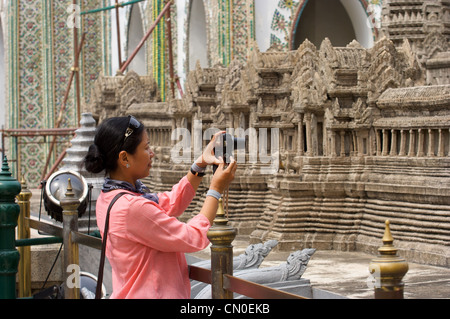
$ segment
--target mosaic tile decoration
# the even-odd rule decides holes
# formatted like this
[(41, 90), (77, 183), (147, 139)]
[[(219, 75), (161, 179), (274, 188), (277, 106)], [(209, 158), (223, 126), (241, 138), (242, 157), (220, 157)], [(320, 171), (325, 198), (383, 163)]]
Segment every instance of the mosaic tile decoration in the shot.
[[(46, 70), (42, 68), (44, 56), (43, 58), (41, 48), (43, 44), (42, 29), (43, 24), (41, 11), (46, 7), (44, 1), (36, 0), (26, 1), (19, 2), (20, 23), (18, 25), (19, 36), (17, 40), (19, 49), (18, 54), (19, 60), (18, 73), (12, 75), (18, 77), (19, 81), (19, 108), (15, 109), (10, 116), (18, 118), (17, 127), (21, 128), (32, 129), (45, 127), (48, 114), (44, 104), (43, 95), (43, 89), (46, 85), (44, 83), (43, 72)], [(45, 163), (44, 154), (45, 150), (45, 146), (41, 144), (36, 144), (43, 138), (31, 138), (26, 137), (18, 139), (24, 144), (19, 145), (21, 150), (12, 160), (17, 160), (14, 170), (15, 177), (26, 176), (27, 182), (35, 184), (38, 180), (40, 176), (39, 172)]]
[[(155, 28), (152, 34), (146, 44), (146, 59), (148, 61), (148, 74), (152, 74), (158, 85), (160, 92), (162, 101), (166, 101), (170, 90), (170, 83), (169, 62), (167, 38), (166, 34), (167, 28), (165, 17), (163, 17)], [(167, 3), (163, 0), (148, 0), (147, 2), (143, 2), (141, 6), (141, 10), (146, 13), (143, 15), (144, 33), (145, 34), (164, 8)], [(176, 74), (177, 58), (177, 49), (178, 45), (177, 36), (177, 12), (176, 1), (171, 7), (172, 50), (173, 54), (174, 71)]]
[[(67, 1), (62, 0), (53, 1), (53, 11), (53, 25), (54, 27), (53, 34), (55, 46), (54, 50), (54, 65), (55, 105), (55, 120), (56, 122), (60, 110), (69, 81), (70, 75), (70, 70), (73, 65), (73, 57), (72, 53), (73, 41), (73, 31), (67, 27)], [(70, 90), (62, 120), (61, 127), (66, 126), (66, 127), (75, 126), (74, 118), (76, 119), (74, 97), (74, 85), (72, 85), (72, 89)]]
[(278, 3), (278, 7), (275, 11), (272, 19), (271, 28), (272, 32), (270, 36), (270, 44), (273, 45), (275, 44), (280, 46), (285, 49), (289, 48), (290, 31), (292, 28), (293, 19), (298, 8), (300, 4), (300, 1), (290, 0), (280, 0)]
[[(158, 24), (155, 28), (152, 34), (152, 55), (153, 75), (158, 85), (161, 95), (162, 101), (165, 101), (167, 87), (166, 74), (166, 45), (165, 33), (166, 31), (166, 26), (164, 18)], [(152, 0), (152, 21), (155, 21), (160, 13), (163, 9), (165, 5), (164, 1), (158, 0)]]
[[(69, 14), (66, 10), (71, 3), (65, 0), (22, 0), (7, 2), (8, 22), (8, 100), (7, 128), (18, 128), (33, 129), (54, 128), (68, 83), (73, 62), (73, 30), (66, 25)], [(84, 16), (79, 34), (80, 39), (82, 30), (87, 30), (86, 44), (83, 49), (80, 72), (82, 99), (88, 101), (92, 85), (105, 68), (105, 52), (110, 49), (104, 46), (104, 40), (106, 21), (103, 17), (108, 14), (98, 14)], [(23, 174), (30, 188), (38, 186), (47, 157), (52, 137), (30, 137), (10, 138), (7, 142), (7, 156), (14, 163), (11, 167), (12, 172), (17, 179)], [(61, 127), (78, 127), (74, 90), (75, 81), (74, 81), (63, 114)], [(109, 0), (79, 0), (81, 11), (109, 5)], [(67, 147), (68, 137), (59, 137), (57, 146), (51, 157), (50, 166), (61, 152)]]
[(247, 58), (247, 50), (250, 44), (251, 40), (255, 39), (254, 28), (254, 1), (242, 0), (234, 0), (233, 10), (232, 14), (233, 18), (233, 42), (232, 40), (233, 53), (232, 57), (239, 60), (239, 61), (244, 62)]
[[(7, 94), (8, 104), (6, 118), (6, 128), (18, 127), (19, 119), (17, 112), (20, 104), (20, 89), (18, 72), (19, 68), (19, 45), (18, 41), (19, 29), (19, 4), (16, 2), (7, 2), (6, 13), (7, 11), (7, 37), (4, 41), (8, 41), (7, 59), (8, 63), (7, 75), (6, 77), (9, 84), (7, 87)], [(17, 158), (16, 148), (11, 146), (13, 143), (13, 139), (9, 138), (5, 140), (5, 148), (10, 151), (6, 154), (10, 161)], [(10, 165), (11, 171), (15, 177), (15, 165)]]
[(41, 64), (42, 60), (42, 50), (39, 49), (42, 47), (42, 17), (41, 13), (42, 7), (42, 1), (38, 0), (31, 0), (26, 2), (22, 1), (19, 4), (19, 12), (21, 12), (21, 20), (19, 26), (19, 37), (21, 40), (19, 43), (19, 64), (20, 92), (20, 101), (19, 126), (25, 128), (36, 128), (43, 127), (42, 119), (43, 121), (45, 114), (43, 109), (42, 92), (43, 85)]
[(217, 13), (218, 29), (218, 53), (221, 60), (222, 64), (226, 66), (230, 63), (232, 58), (231, 43), (231, 27), (232, 29), (231, 20), (231, 12), (232, 0), (223, 0), (219, 2), (219, 9)]
[(378, 29), (381, 27), (382, 7), (382, 0), (369, 0), (368, 2), (366, 12), (367, 10), (368, 15), (372, 17), (372, 22), (375, 28)]
[[(106, 13), (96, 13), (92, 14), (87, 14), (82, 16), (82, 28), (79, 33), (79, 37), (81, 37), (81, 31), (87, 32), (86, 41), (84, 47), (81, 61), (82, 73), (80, 76), (82, 85), (81, 89), (82, 95), (86, 103), (89, 103), (89, 97), (91, 88), (99, 75), (103, 73), (102, 63), (100, 63), (103, 59), (102, 44), (103, 40), (102, 23), (101, 15)], [(106, 6), (103, 0), (81, 0), (81, 7), (82, 11), (100, 8)]]
[(217, 28), (218, 36), (217, 35), (218, 50), (218, 54), (221, 64), (225, 66), (229, 65), (233, 59), (237, 59), (243, 61), (246, 59), (247, 49), (251, 40), (254, 39), (254, 2), (250, 0), (218, 0), (217, 20), (218, 22)]

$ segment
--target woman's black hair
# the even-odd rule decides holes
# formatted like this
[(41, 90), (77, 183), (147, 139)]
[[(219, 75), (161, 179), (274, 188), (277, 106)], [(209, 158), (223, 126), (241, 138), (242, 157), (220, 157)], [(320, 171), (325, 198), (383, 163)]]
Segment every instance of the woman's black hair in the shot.
[(128, 127), (130, 121), (130, 117), (114, 117), (105, 120), (100, 124), (96, 131), (94, 142), (89, 148), (84, 160), (85, 167), (87, 171), (95, 174), (105, 170), (105, 174), (114, 171), (117, 167), (117, 160), (120, 152), (123, 150), (131, 154), (134, 154), (143, 137), (144, 126), (142, 122), (138, 128), (133, 128), (133, 132), (125, 140), (125, 133)]

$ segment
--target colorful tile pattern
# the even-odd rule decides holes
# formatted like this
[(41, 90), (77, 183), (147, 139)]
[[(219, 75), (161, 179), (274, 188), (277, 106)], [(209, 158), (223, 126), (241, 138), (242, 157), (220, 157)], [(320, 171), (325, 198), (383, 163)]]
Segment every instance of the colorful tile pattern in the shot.
[[(152, 55), (153, 75), (158, 84), (161, 94), (161, 98), (164, 102), (166, 95), (167, 86), (166, 75), (167, 62), (166, 55), (166, 43), (165, 34), (166, 28), (165, 19), (163, 18), (158, 24), (152, 34)], [(157, 0), (152, 0), (152, 21), (155, 21), (160, 13), (163, 9), (165, 5), (165, 1)]]
[[(99, 75), (103, 73), (103, 66), (101, 62), (103, 61), (103, 54), (102, 45), (104, 36), (102, 30), (102, 15), (107, 13), (93, 13), (93, 14), (82, 15), (82, 27), (79, 33), (79, 37), (81, 37), (81, 32), (87, 32), (86, 41), (83, 50), (81, 65), (82, 66), (81, 75), (82, 88), (81, 89), (83, 97), (86, 103), (89, 103), (91, 90), (92, 87)], [(81, 3), (81, 9), (84, 11), (104, 7), (106, 3), (102, 0), (83, 0)]]
[(246, 60), (247, 56), (247, 51), (251, 40), (255, 39), (254, 30), (254, 2), (246, 0), (234, 0), (232, 18), (233, 16), (232, 46), (233, 50), (232, 57), (241, 61), (242, 62)]
[(278, 3), (278, 7), (275, 11), (272, 19), (271, 28), (272, 32), (270, 36), (271, 37), (270, 44), (272, 45), (276, 44), (286, 49), (289, 47), (290, 32), (292, 28), (292, 25), (295, 14), (300, 4), (300, 1), (290, 0), (280, 0)]
[[(67, 26), (68, 15), (67, 8), (72, 3), (65, 0), (19, 0), (17, 1), (7, 1), (8, 27), (8, 97), (9, 102), (7, 128), (41, 129), (54, 127), (68, 85), (73, 59), (73, 30)], [(18, 178), (23, 174), (28, 184), (32, 187), (39, 185), (43, 169), (48, 155), (51, 137), (20, 137), (19, 139), (11, 138), (7, 141), (7, 156), (16, 164), (11, 167), (14, 176)], [(102, 13), (83, 17), (81, 28), (78, 33), (81, 39), (81, 30), (88, 31), (80, 65), (82, 98), (88, 103), (93, 83), (103, 71), (104, 63), (100, 63), (105, 55), (106, 48), (103, 44), (105, 21), (102, 17)], [(74, 90), (75, 84), (74, 80), (66, 106), (61, 127), (78, 127)], [(79, 0), (80, 10), (99, 8), (108, 4), (109, 0)], [(69, 139), (59, 137), (57, 146), (51, 157), (50, 166), (66, 146)]]
[[(17, 117), (17, 123), (20, 128), (32, 129), (45, 127), (45, 121), (47, 114), (44, 104), (44, 93), (43, 89), (46, 85), (43, 75), (46, 70), (42, 68), (42, 62), (44, 58), (42, 49), (43, 43), (42, 30), (43, 24), (41, 11), (46, 8), (44, 1), (37, 0), (19, 1), (19, 10), (21, 18), (18, 26), (19, 36), (18, 40), (19, 56), (19, 63), (18, 72), (13, 74), (19, 78), (19, 108), (14, 111), (10, 116)], [(38, 144), (43, 138), (25, 138), (20, 138), (20, 151), (16, 155), (17, 163), (14, 172), (17, 176), (26, 176), (27, 180), (31, 182), (37, 182), (39, 173), (39, 168), (42, 168), (45, 162), (44, 156), (38, 156), (44, 152), (44, 147)]]
[[(67, 25), (68, 12), (67, 8), (71, 1), (63, 0), (19, 0), (7, 1), (8, 25), (8, 114), (8, 128), (48, 128), (54, 126), (67, 86), (73, 61), (73, 31)], [(208, 51), (211, 66), (218, 63), (228, 66), (233, 59), (245, 61), (249, 45), (255, 38), (254, 0), (203, 0), (207, 17)], [(81, 16), (81, 28), (78, 33), (80, 38), (83, 31), (88, 32), (80, 63), (81, 93), (83, 103), (89, 103), (92, 86), (101, 74), (109, 75), (111, 71), (110, 44), (111, 19), (109, 11)], [(33, 145), (22, 144), (16, 149), (14, 141), (10, 140), (9, 157), (25, 168), (27, 181), (31, 185), (37, 185), (47, 156), (50, 139), (45, 140), (41, 138), (21, 138), (21, 142), (29, 142)], [(169, 86), (167, 44), (165, 36), (166, 26), (163, 19), (146, 45), (148, 66), (158, 84), (162, 100), (165, 100)], [(309, 0), (278, 0), (277, 8), (274, 12), (271, 23), (271, 44), (278, 43), (287, 48), (294, 17), (302, 4)], [(148, 0), (139, 4), (142, 10), (145, 29), (150, 26), (164, 7), (165, 0)], [(74, 83), (68, 99), (62, 126), (73, 127), (78, 125), (74, 89)], [(176, 17), (176, 3), (172, 10), (172, 27), (174, 62), (177, 66), (177, 45), (186, 45), (183, 39), (177, 39), (176, 24), (187, 17)], [(78, 0), (81, 11), (105, 7), (111, 4), (111, 0)], [(368, 15), (373, 12), (380, 14), (381, 0), (360, 0), (367, 7)], [(59, 146), (53, 156), (53, 161), (65, 146)], [(191, 1), (186, 1), (185, 7), (189, 11)], [(127, 21), (122, 26), (127, 27)]]

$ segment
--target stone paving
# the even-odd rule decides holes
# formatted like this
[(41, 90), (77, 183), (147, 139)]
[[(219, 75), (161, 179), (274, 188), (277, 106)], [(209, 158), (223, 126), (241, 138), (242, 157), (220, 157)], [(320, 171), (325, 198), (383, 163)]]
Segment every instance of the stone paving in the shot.
[[(319, 251), (315, 251), (302, 278), (309, 279), (313, 288), (324, 290), (347, 298), (372, 299), (373, 293), (368, 268), (370, 262), (375, 256), (359, 252)], [(405, 299), (450, 299), (450, 268), (425, 265), (409, 262), (409, 272), (404, 276), (405, 290)], [(89, 252), (90, 248), (85, 247), (80, 249), (80, 262), (83, 263), (82, 270), (97, 274), (98, 268), (98, 263), (93, 256), (97, 256), (98, 252)], [(284, 252), (272, 251), (265, 259), (261, 267), (275, 266), (286, 261), (290, 252)], [(248, 240), (239, 237), (233, 241), (234, 256), (242, 255), (249, 244)], [(203, 259), (210, 259), (210, 247), (190, 255)], [(33, 212), (39, 212), (39, 191), (34, 192)], [(110, 272), (106, 264), (105, 273), (107, 277)], [(105, 282), (109, 291), (111, 288), (110, 284)], [(55, 254), (59, 245), (54, 245)], [(43, 216), (46, 214), (43, 208)]]
[[(373, 299), (374, 295), (371, 286), (371, 277), (368, 270), (369, 263), (375, 256), (359, 252), (320, 251), (316, 251), (312, 257), (302, 278), (309, 279), (313, 288), (324, 290), (347, 298), (364, 299)], [(450, 298), (450, 268), (438, 267), (413, 263), (409, 263), (409, 270), (404, 279), (405, 286), (404, 291), (404, 295), (405, 299), (446, 299)], [(270, 267), (285, 262), (290, 252), (282, 252), (272, 251), (266, 258), (260, 267)], [(242, 254), (247, 246), (249, 245), (248, 241), (237, 238), (233, 243), (233, 251), (235, 256)], [(191, 255), (207, 260), (210, 256), (210, 248)]]

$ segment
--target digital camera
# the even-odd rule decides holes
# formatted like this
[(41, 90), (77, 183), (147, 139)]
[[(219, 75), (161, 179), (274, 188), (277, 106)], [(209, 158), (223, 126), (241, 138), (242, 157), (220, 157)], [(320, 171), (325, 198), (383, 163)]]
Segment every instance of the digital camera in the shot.
[[(241, 138), (235, 137), (228, 133), (223, 133), (223, 135), (219, 137), (216, 147), (214, 149), (214, 153), (217, 158), (222, 157), (225, 163), (228, 164), (231, 162), (230, 158), (233, 154), (235, 150), (245, 150), (245, 138)], [(217, 165), (213, 165), (213, 171), (215, 172)]]

